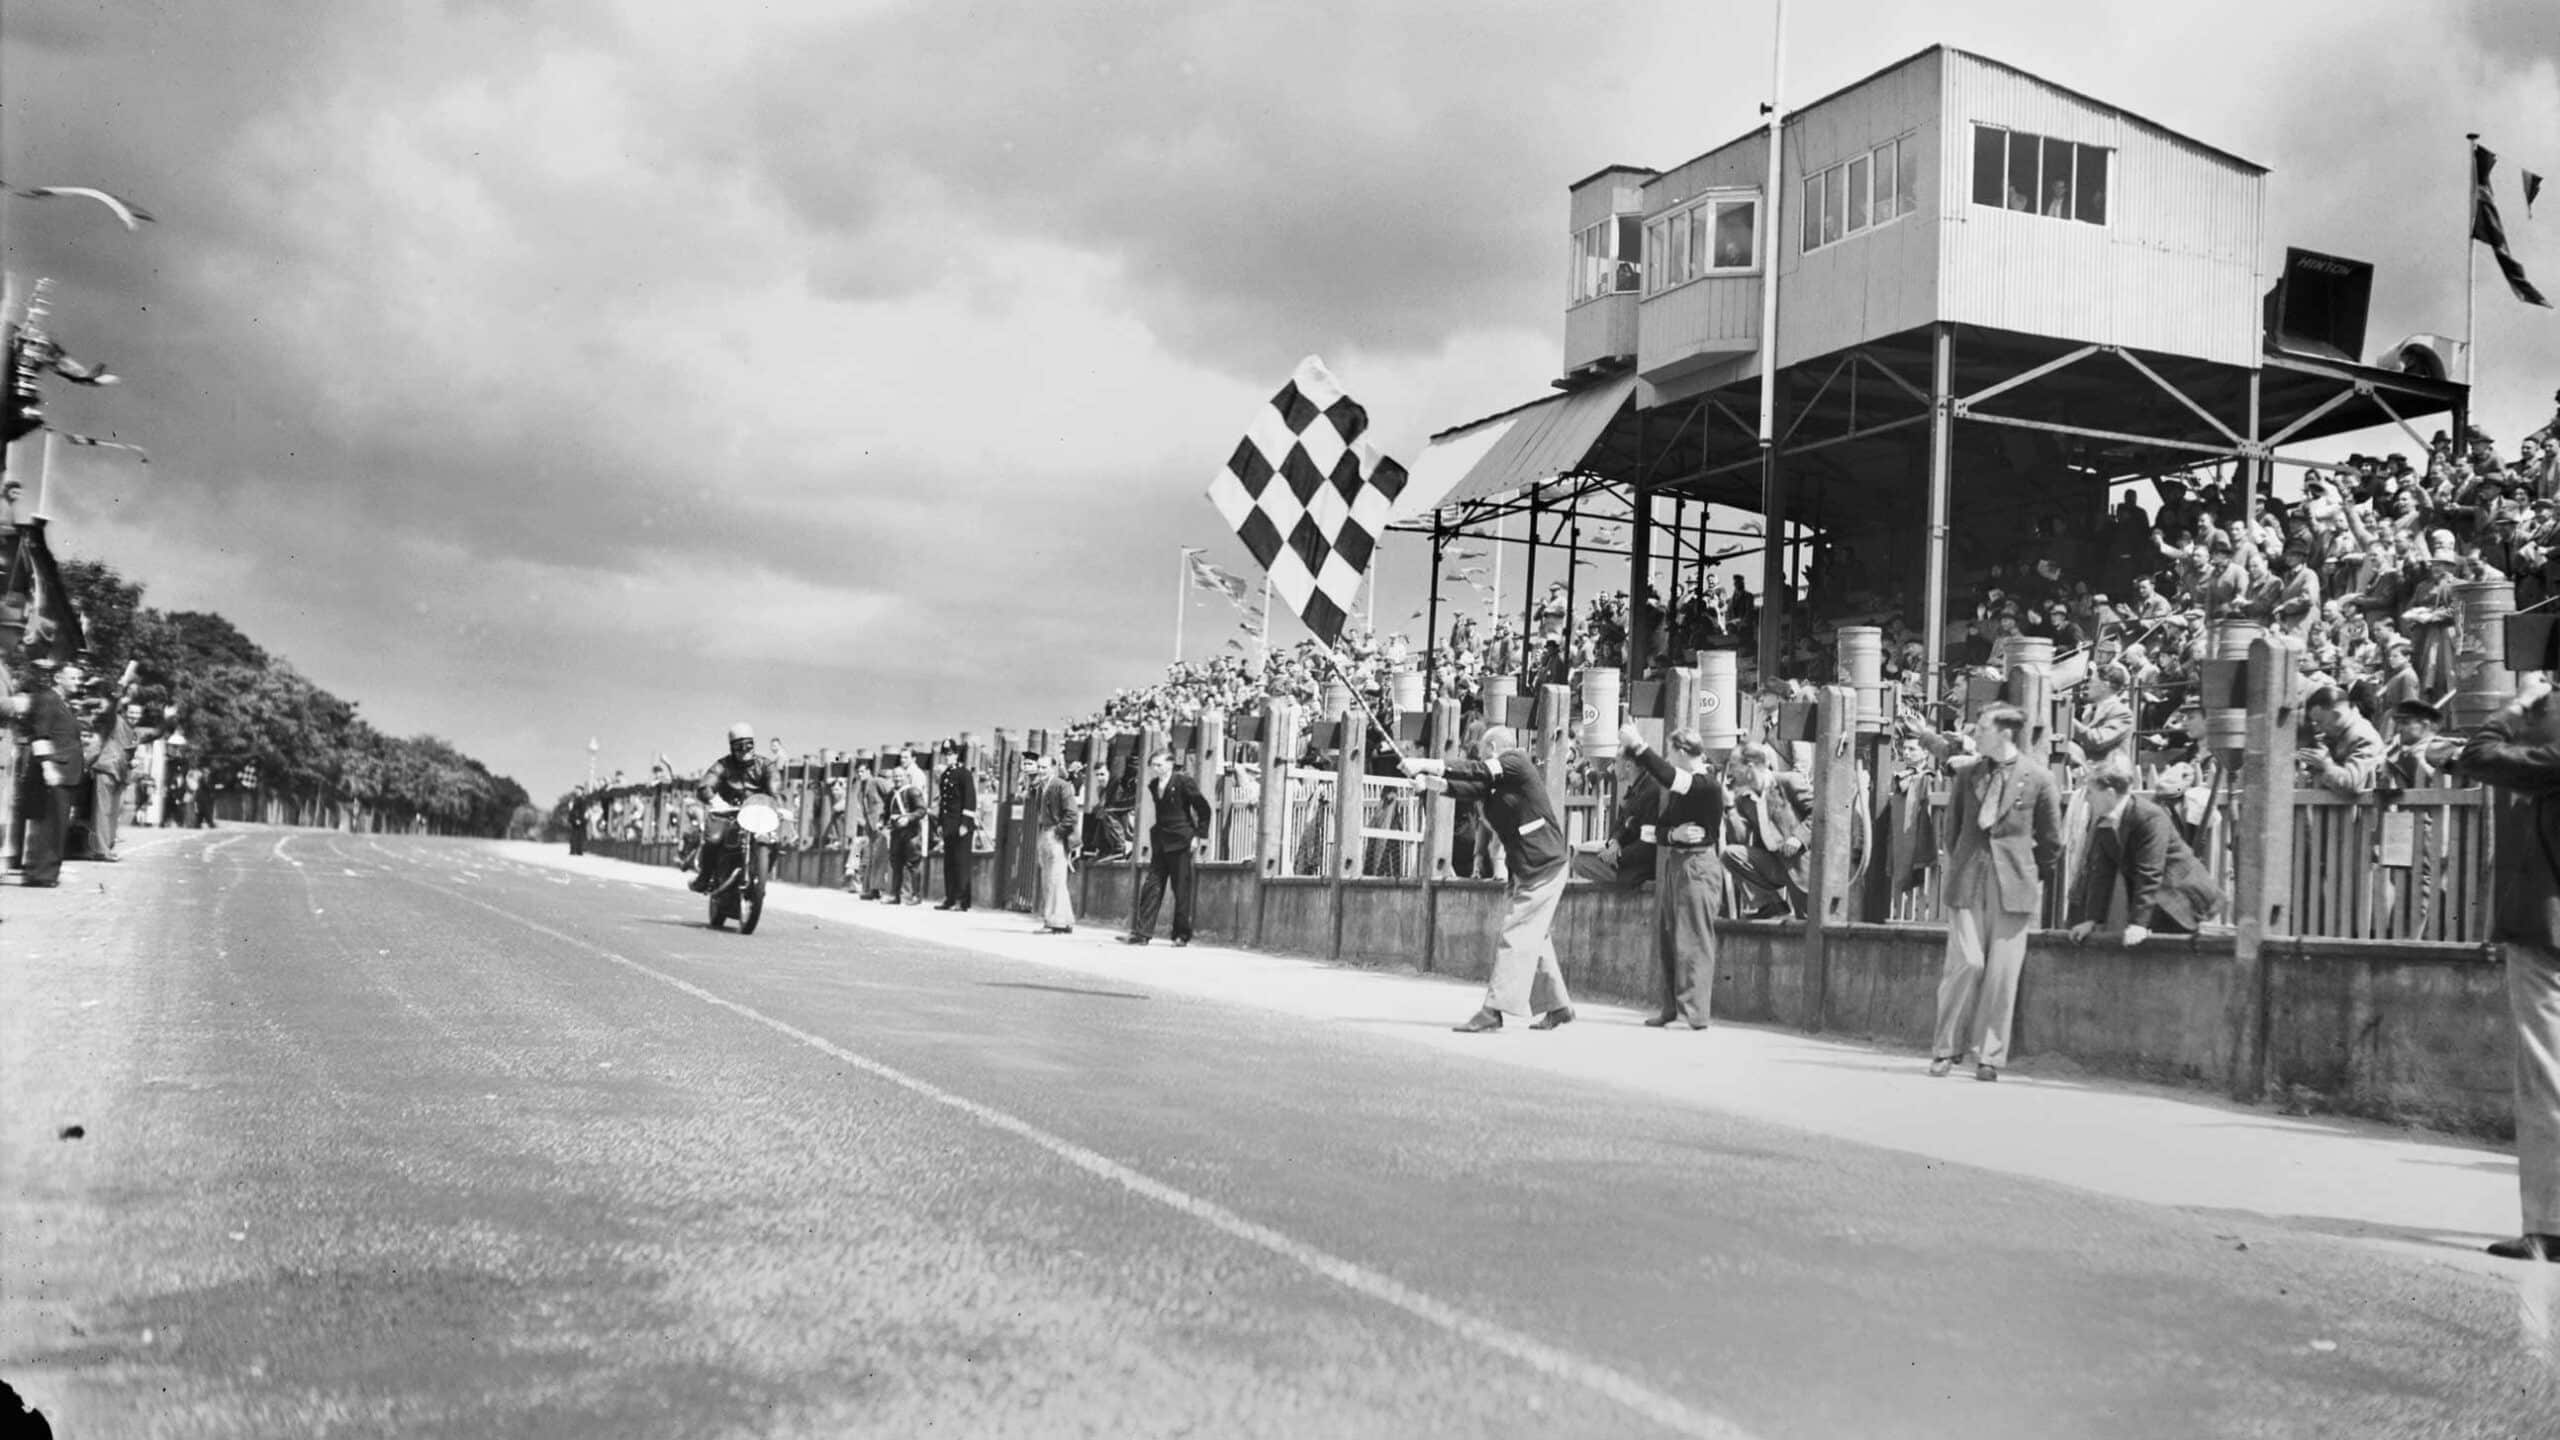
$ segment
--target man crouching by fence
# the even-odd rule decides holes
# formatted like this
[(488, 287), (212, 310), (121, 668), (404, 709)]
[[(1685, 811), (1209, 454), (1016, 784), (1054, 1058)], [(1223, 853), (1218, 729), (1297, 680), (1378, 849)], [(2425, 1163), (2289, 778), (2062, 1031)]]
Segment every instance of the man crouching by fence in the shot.
[(2560, 1261), (2560, 707), (2546, 681), (2535, 676), (2515, 701), (2497, 712), (2474, 734), (2452, 765), (2457, 773), (2485, 781), (2500, 791), (2495, 823), (2494, 907), (2490, 935), (2503, 949), (2514, 1032), (2514, 1103), (2523, 1233), (2487, 1246), (2489, 1253), (2511, 1259)]
[(1427, 790), (1446, 790), (1453, 798), (1477, 801), (1504, 848), (1508, 874), (1505, 914), (1500, 926), (1497, 954), (1483, 1006), (1457, 1031), (1476, 1034), (1501, 1029), (1505, 1013), (1538, 1013), (1530, 1029), (1550, 1030), (1573, 1020), (1574, 1012), (1551, 940), (1552, 923), (1570, 874), (1569, 849), (1548, 790), (1511, 727), (1489, 727), (1477, 743), (1477, 759), (1448, 761), (1400, 756), (1400, 768)]

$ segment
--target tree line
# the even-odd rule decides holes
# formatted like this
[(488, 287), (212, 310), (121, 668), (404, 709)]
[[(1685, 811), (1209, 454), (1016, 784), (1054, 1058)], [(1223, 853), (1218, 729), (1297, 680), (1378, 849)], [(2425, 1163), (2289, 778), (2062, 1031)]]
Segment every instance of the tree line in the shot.
[(92, 670), (111, 683), (131, 661), (139, 665), (134, 696), (154, 723), (168, 710), (188, 742), (184, 758), (226, 789), (253, 770), (260, 791), (283, 797), (297, 814), (317, 818), (334, 806), (348, 811), (358, 829), (406, 830), (420, 822), (442, 833), (502, 836), (540, 823), (524, 788), (434, 735), (383, 735), (358, 714), (358, 706), (316, 685), (281, 657), (269, 654), (217, 613), (157, 611), (142, 604), (143, 588), (101, 561), (65, 560), (59, 566), (68, 598), (82, 615)]

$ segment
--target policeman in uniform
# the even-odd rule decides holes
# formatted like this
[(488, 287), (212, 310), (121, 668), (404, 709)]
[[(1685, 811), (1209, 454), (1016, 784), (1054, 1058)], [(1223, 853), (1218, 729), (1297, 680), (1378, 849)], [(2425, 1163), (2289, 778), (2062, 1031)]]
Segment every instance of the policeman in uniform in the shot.
[(978, 800), (976, 781), (962, 746), (947, 743), (940, 753), (941, 762), (935, 788), (935, 825), (943, 846), (945, 899), (935, 907), (942, 910), (967, 911), (972, 908), (972, 879)]
[(35, 683), (21, 696), (27, 751), (18, 779), (16, 820), (24, 826), (22, 885), (47, 889), (58, 885), (70, 818), (81, 778), (82, 742), (79, 725), (70, 707), (39, 670)]

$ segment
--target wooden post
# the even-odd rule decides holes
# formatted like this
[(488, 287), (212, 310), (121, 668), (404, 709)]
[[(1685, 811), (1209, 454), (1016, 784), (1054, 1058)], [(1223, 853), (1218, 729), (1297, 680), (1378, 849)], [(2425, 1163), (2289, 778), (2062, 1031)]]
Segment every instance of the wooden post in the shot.
[(1264, 924), (1263, 883), (1278, 873), (1284, 840), (1287, 756), (1295, 751), (1298, 722), (1296, 703), (1276, 696), (1268, 700), (1263, 727), (1261, 765), (1262, 797), (1258, 821), (1254, 870), (1256, 881), (1252, 932), (1254, 945), (1262, 945)]
[(1190, 772), (1211, 808), (1210, 843), (1206, 853), (1213, 859), (1222, 858), (1224, 824), (1230, 802), (1224, 772), (1226, 717), (1222, 710), (1208, 709), (1201, 714), (1195, 734), (1195, 746), (1189, 761)]
[(2241, 760), (2238, 819), (2233, 828), (2236, 873), (2234, 971), (2226, 1009), (2231, 1055), (2230, 1096), (2245, 1103), (2260, 1099), (2265, 1087), (2268, 994), (2265, 956), (2268, 939), (2291, 933), (2293, 768), (2299, 699), (2298, 646), (2284, 637), (2268, 637), (2252, 643), (2246, 678), (2248, 742)]
[(1660, 714), (1664, 727), (1666, 748), (1670, 733), (1696, 724), (1699, 699), (1699, 678), (1697, 670), (1690, 666), (1672, 666), (1667, 669), (1661, 695)]
[[(1451, 878), (1455, 827), (1455, 802), (1443, 791), (1432, 795), (1428, 804), (1426, 826), (1428, 835), (1426, 877), (1435, 880)], [(1458, 700), (1444, 697), (1438, 702), (1428, 736), (1428, 757), (1440, 757), (1459, 734), (1461, 709)]]
[(1336, 882), (1363, 874), (1363, 844), (1364, 798), (1362, 780), (1365, 774), (1365, 721), (1356, 721), (1346, 716), (1340, 718), (1340, 743), (1337, 755), (1335, 823), (1335, 862), (1332, 875)]
[(1569, 686), (1547, 685), (1540, 688), (1535, 715), (1537, 734), (1530, 738), (1530, 746), (1542, 778), (1561, 812), (1566, 776), (1572, 760), (1571, 732), (1576, 714)]
[(1807, 946), (1805, 1029), (1822, 1030), (1827, 1016), (1829, 934), (1858, 918), (1850, 883), (1853, 863), (1853, 827), (1861, 821), (1856, 805), (1857, 774), (1856, 735), (1858, 696), (1853, 686), (1831, 685), (1820, 689), (1817, 705), (1818, 729), (1811, 777), (1814, 798), (1808, 883), (1810, 908)]

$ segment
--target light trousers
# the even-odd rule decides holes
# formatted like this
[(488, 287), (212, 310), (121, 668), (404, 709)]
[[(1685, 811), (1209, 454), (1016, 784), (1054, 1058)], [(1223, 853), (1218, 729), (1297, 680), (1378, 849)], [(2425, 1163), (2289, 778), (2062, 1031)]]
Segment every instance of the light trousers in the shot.
[(1072, 882), (1067, 845), (1058, 838), (1054, 830), (1043, 829), (1037, 837), (1038, 874), (1035, 913), (1044, 926), (1071, 928), (1076, 918), (1069, 890)]
[(1546, 876), (1525, 882), (1515, 875), (1507, 885), (1507, 908), (1499, 930), (1497, 954), (1484, 1002), (1486, 1008), (1509, 1014), (1539, 1014), (1571, 1004), (1551, 940), (1553, 918), (1570, 876), (1570, 865), (1558, 865)]
[(1966, 896), (1951, 896), (1941, 984), (1939, 988), (1933, 1057), (1959, 1059), (1972, 1052), (1981, 1064), (1997, 1068), (2007, 1064), (2009, 1039), (2032, 913), (2001, 910), (1994, 867), (1986, 863), (1980, 867), (1977, 892)]
[(2523, 1232), (2560, 1235), (2560, 952), (2522, 942), (2502, 941), (2514, 1028), (2514, 1102)]

